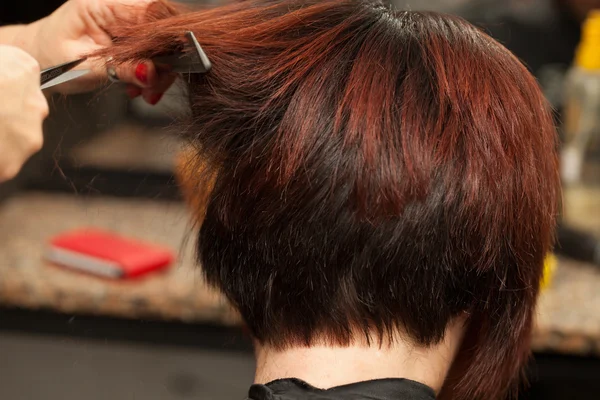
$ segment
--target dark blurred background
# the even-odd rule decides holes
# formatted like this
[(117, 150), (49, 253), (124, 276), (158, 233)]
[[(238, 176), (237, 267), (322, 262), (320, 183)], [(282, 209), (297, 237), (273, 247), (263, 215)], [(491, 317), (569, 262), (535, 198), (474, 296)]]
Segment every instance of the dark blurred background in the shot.
[[(0, 369), (0, 398), (20, 400), (131, 399), (242, 399), (252, 379), (253, 363), (250, 342), (239, 330), (226, 324), (169, 322), (158, 318), (125, 318), (100, 312), (93, 315), (59, 312), (50, 306), (27, 310), (20, 302), (5, 302), (0, 311), (0, 353), (3, 359)], [(170, 124), (181, 111), (176, 87), (159, 107), (151, 108), (138, 101), (128, 101), (121, 88), (113, 86), (91, 94), (53, 98), (52, 113), (45, 126), (45, 144), (43, 150), (31, 159), (17, 178), (0, 186), (0, 202), (8, 202), (20, 196), (64, 196), (125, 199), (130, 202), (151, 200), (177, 203), (181, 199), (172, 174), (181, 143)], [(403, 2), (396, 0), (394, 5), (417, 10), (435, 10), (458, 14), (480, 26), (511, 49), (535, 74), (555, 109), (558, 123), (563, 105), (563, 82), (580, 38), (580, 25), (589, 9), (600, 6), (600, 0), (424, 0)], [(572, 326), (572, 347), (546, 345), (537, 351), (530, 367), (531, 388), (523, 392), (522, 400), (560, 400), (597, 398), (600, 393), (600, 337), (582, 351), (577, 345), (577, 326)], [(64, 2), (59, 0), (1, 0), (0, 5), (0, 24), (25, 23), (46, 16)], [(9, 281), (0, 265), (0, 292), (8, 288), (1, 283)], [(547, 343), (562, 343), (571, 339), (549, 337)]]

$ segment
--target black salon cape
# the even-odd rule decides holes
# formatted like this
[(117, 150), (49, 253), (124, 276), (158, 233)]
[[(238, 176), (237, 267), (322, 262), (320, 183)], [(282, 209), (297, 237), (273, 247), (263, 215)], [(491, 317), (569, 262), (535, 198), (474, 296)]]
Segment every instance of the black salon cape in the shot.
[(265, 385), (254, 385), (250, 388), (248, 400), (343, 400), (435, 400), (434, 391), (429, 387), (417, 382), (405, 379), (384, 379), (368, 381), (336, 387), (326, 390), (318, 389), (298, 379), (284, 379), (271, 382)]

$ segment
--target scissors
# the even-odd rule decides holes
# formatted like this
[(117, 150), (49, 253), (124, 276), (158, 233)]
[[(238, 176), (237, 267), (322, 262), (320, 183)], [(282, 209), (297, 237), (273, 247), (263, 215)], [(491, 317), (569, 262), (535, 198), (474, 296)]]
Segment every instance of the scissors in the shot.
[[(184, 36), (186, 40), (184, 48), (180, 51), (172, 54), (155, 57), (151, 60), (158, 66), (164, 66), (168, 67), (169, 71), (176, 73), (205, 73), (211, 70), (212, 65), (196, 38), (193, 32), (187, 31)], [(69, 62), (46, 69), (41, 72), (41, 89), (43, 90), (66, 82), (80, 77), (90, 72), (90, 69), (82, 70), (72, 70), (87, 59), (82, 57), (81, 59)], [(108, 74), (111, 81), (118, 81), (115, 69), (109, 66)]]
[(41, 71), (41, 89), (43, 90), (80, 77), (90, 72), (90, 69), (82, 70), (72, 70), (77, 66), (86, 60), (86, 58), (81, 58), (81, 59), (58, 65)]

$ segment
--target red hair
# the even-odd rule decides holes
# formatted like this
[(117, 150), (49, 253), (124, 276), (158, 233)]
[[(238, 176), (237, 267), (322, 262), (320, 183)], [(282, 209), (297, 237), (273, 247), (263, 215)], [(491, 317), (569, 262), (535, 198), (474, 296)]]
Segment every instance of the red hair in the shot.
[(349, 345), (358, 330), (369, 340), (385, 340), (398, 330), (406, 333), (419, 345), (439, 344), (449, 323), (467, 312), (469, 316), (467, 335), (441, 396), (458, 400), (501, 400), (512, 387), (528, 356), (533, 314), (545, 255), (551, 248), (559, 195), (555, 131), (547, 105), (533, 77), (507, 49), (460, 18), (434, 13), (394, 12), (374, 1), (328, 0), (251, 0), (212, 9), (178, 14), (171, 6), (155, 7), (144, 25), (114, 27), (115, 45), (104, 53), (123, 63), (149, 58), (173, 49), (179, 43), (185, 30), (193, 30), (214, 66), (210, 74), (186, 77), (192, 116), (185, 130), (196, 150), (193, 157), (202, 164), (200, 180), (209, 176), (211, 183), (203, 213), (197, 252), (208, 281), (219, 288), (240, 312), (256, 340), (281, 348), (325, 342), (334, 345)]

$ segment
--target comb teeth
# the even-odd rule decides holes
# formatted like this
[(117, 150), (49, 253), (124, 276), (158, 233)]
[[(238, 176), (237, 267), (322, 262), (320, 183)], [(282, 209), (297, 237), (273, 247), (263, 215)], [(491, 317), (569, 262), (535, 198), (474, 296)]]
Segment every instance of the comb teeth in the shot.
[(189, 53), (194, 64), (202, 65), (203, 72), (208, 72), (212, 66), (210, 61), (204, 52), (202, 48), (196, 38), (193, 32), (187, 31), (185, 35), (187, 42), (186, 48), (193, 50)]
[(185, 34), (186, 43), (184, 47), (183, 51), (174, 54), (163, 56), (159, 56), (152, 59), (154, 63), (159, 65), (161, 64), (169, 66), (171, 71), (177, 73), (204, 73), (209, 72), (212, 66), (210, 61), (197, 40), (193, 32), (187, 31)]

